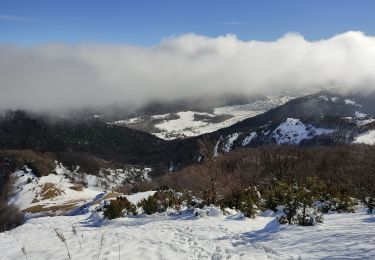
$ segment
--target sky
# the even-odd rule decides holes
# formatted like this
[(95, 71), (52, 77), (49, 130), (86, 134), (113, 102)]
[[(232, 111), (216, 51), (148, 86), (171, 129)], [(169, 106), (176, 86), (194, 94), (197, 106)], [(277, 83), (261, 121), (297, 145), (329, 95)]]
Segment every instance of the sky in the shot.
[(154, 101), (172, 101), (182, 99), (229, 95), (278, 95), (282, 93), (299, 94), (333, 88), (343, 91), (375, 91), (375, 15), (375, 1), (333, 1), (287, 1), (219, 1), (202, 0), (198, 1), (77, 1), (34, 1), (0, 0), (0, 109), (23, 109), (57, 111), (116, 105), (136, 108)]
[(375, 9), (375, 1), (369, 0), (238, 0), (231, 1), (215, 0), (191, 0), (187, 1), (177, 0), (107, 0), (5, 0), (0, 0), (0, 42), (7, 43), (15, 43), (21, 45), (33, 45), (53, 42), (66, 43), (92, 43), (129, 44), (141, 46), (149, 46), (158, 44), (163, 38), (188, 33), (193, 33), (213, 37), (224, 35), (228, 33), (235, 34), (240, 40), (274, 40), (289, 32), (297, 32), (310, 40), (316, 40), (333, 36), (348, 31), (362, 31), (370, 35), (375, 35), (375, 17), (373, 13)]

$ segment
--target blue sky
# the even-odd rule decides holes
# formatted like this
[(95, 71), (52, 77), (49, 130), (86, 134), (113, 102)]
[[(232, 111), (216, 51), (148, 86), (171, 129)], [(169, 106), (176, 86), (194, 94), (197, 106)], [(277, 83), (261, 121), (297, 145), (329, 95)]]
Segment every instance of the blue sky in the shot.
[(288, 32), (300, 32), (306, 39), (313, 40), (331, 37), (336, 34), (352, 30), (362, 31), (369, 35), (375, 35), (375, 1), (357, 0), (316, 0), (312, 1), (292, 0), (233, 1), (211, 0), (171, 1), (161, 0), (107, 1), (85, 0), (39, 0), (0, 0), (0, 43), (16, 43), (20, 45), (30, 45), (53, 42), (72, 43), (94, 43), (131, 44), (145, 46), (154, 45), (158, 43), (164, 38), (191, 32), (202, 35), (215, 36), (231, 33), (235, 34), (242, 40), (249, 40), (253, 39), (266, 41), (276, 39)]

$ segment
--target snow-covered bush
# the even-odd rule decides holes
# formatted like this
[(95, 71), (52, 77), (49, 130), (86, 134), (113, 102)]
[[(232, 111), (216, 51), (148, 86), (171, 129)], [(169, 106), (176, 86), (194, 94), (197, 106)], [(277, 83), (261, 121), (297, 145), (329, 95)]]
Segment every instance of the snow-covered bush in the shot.
[(181, 193), (170, 190), (158, 190), (154, 195), (142, 200), (137, 206), (142, 207), (146, 214), (150, 215), (157, 212), (161, 213), (167, 211), (167, 209), (172, 209), (180, 212), (182, 206), (185, 204), (185, 206), (190, 206), (190, 204), (194, 204), (196, 202), (190, 194)]
[(341, 213), (344, 212), (354, 213), (355, 211), (355, 204), (352, 198), (351, 198), (347, 195), (338, 194), (340, 195), (336, 198), (332, 198), (327, 200), (321, 201), (317, 203), (318, 210), (324, 213), (333, 212)]
[(227, 208), (231, 208), (239, 210), (247, 217), (253, 217), (257, 214), (258, 210), (258, 206), (260, 203), (260, 195), (256, 188), (255, 187), (251, 187), (243, 190), (238, 190), (229, 195), (222, 200), (220, 204), (222, 209)]
[(278, 189), (284, 189), (284, 195), (283, 202), (285, 217), (278, 217), (279, 222), (283, 224), (287, 223), (292, 224), (299, 224), (304, 226), (308, 225), (312, 225), (317, 222), (322, 222), (322, 215), (318, 212), (314, 206), (314, 202), (321, 196), (321, 192), (324, 185), (318, 178), (314, 177), (307, 177), (304, 182), (300, 184), (288, 185), (284, 183), (280, 183)]
[(172, 190), (168, 190), (166, 191), (159, 191), (157, 192), (153, 195), (157, 200), (160, 206), (160, 210), (163, 211), (164, 211), (169, 208), (173, 208), (177, 210), (179, 210), (181, 206), (182, 202), (182, 194), (180, 193), (178, 193)]
[(137, 213), (137, 209), (135, 205), (129, 202), (127, 198), (125, 197), (117, 197), (116, 199), (111, 201), (103, 207), (104, 215), (106, 218), (111, 219), (122, 217), (131, 213), (131, 214), (136, 215)]
[(258, 207), (260, 200), (260, 195), (256, 188), (248, 188), (243, 191), (240, 197), (240, 204), (239, 209), (243, 212), (246, 217), (255, 217), (258, 211)]
[(365, 198), (364, 202), (368, 209), (367, 212), (370, 214), (375, 213), (375, 198), (373, 197), (368, 197), (366, 198)]
[(143, 208), (144, 212), (148, 215), (154, 214), (155, 213), (159, 211), (159, 204), (157, 200), (154, 196), (151, 196), (146, 199), (141, 200), (138, 204), (138, 206)]
[(277, 207), (284, 204), (285, 191), (287, 188), (287, 184), (282, 182), (279, 182), (276, 186), (271, 189), (266, 190), (264, 193), (264, 201), (263, 206), (265, 209), (269, 209), (275, 211), (273, 212), (277, 212)]
[(210, 206), (208, 207), (203, 207), (202, 209), (198, 208), (195, 208), (193, 211), (194, 216), (199, 217), (214, 216), (212, 217), (219, 216), (222, 214), (222, 210), (221, 212), (220, 208), (214, 206)]
[(297, 224), (305, 226), (311, 226), (315, 224), (316, 223), (323, 223), (323, 217), (322, 213), (318, 212), (315, 207), (307, 207), (303, 212), (302, 208), (298, 208), (293, 216), (281, 215), (277, 216), (276, 218), (279, 222), (281, 224)]

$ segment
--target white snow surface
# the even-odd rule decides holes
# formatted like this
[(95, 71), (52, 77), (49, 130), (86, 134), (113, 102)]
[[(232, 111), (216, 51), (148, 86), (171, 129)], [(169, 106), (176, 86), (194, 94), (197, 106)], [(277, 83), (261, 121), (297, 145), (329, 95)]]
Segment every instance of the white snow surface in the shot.
[[(213, 132), (219, 129), (227, 127), (245, 119), (261, 114), (273, 108), (283, 104), (294, 98), (290, 96), (268, 96), (266, 99), (257, 101), (243, 105), (238, 105), (215, 108), (213, 113), (205, 113), (193, 111), (186, 111), (178, 112), (177, 114), (180, 118), (171, 120), (167, 120), (154, 126), (160, 130), (160, 132), (151, 133), (160, 138), (168, 140), (177, 138), (181, 138), (201, 135), (207, 133)], [(217, 123), (213, 123), (202, 120), (194, 121), (194, 114), (206, 116), (212, 118), (223, 115), (229, 115), (233, 117)], [(156, 115), (152, 116), (153, 118), (164, 119), (168, 114), (166, 115)]]
[(362, 105), (355, 102), (353, 98), (352, 100), (350, 99), (346, 99), (344, 100), (345, 104), (359, 107), (362, 107)]
[(371, 130), (367, 132), (356, 137), (355, 138), (353, 142), (353, 143), (362, 144), (374, 145), (375, 143), (375, 130)]
[[(12, 174), (15, 180), (13, 192), (14, 193), (9, 202), (14, 204), (22, 210), (26, 210), (32, 207), (41, 206), (45, 209), (62, 206), (71, 207), (75, 207), (91, 201), (99, 195), (111, 190), (122, 185), (125, 180), (127, 180), (135, 175), (139, 175), (144, 180), (148, 180), (148, 172), (152, 169), (148, 168), (140, 169), (131, 167), (127, 170), (121, 169), (104, 169), (96, 176), (77, 172), (78, 166), (74, 171), (70, 171), (60, 163), (56, 162), (56, 166), (54, 171), (56, 174), (50, 174), (46, 176), (38, 177), (33, 174), (31, 170), (26, 167), (22, 170), (16, 172)], [(85, 183), (87, 187), (79, 184), (80, 183)]]
[[(282, 225), (278, 224), (273, 217), (257, 217), (253, 219), (244, 219), (234, 215), (226, 216), (219, 214), (203, 217), (195, 217), (191, 214), (174, 215), (158, 214), (151, 216), (142, 215), (106, 221), (99, 225), (93, 226), (88, 221), (88, 215), (45, 217), (30, 219), (24, 224), (11, 231), (0, 233), (0, 260), (19, 259), (26, 259), (22, 252), (22, 247), (30, 260), (68, 259), (66, 249), (64, 245), (55, 234), (54, 228), (62, 233), (66, 240), (72, 259), (192, 259), (290, 259), (375, 259), (375, 216), (366, 214), (363, 210), (356, 213), (346, 213), (326, 215), (324, 223), (309, 227)], [(76, 236), (72, 230), (73, 225), (77, 232)]]
[(354, 115), (354, 118), (358, 119), (362, 119), (366, 118), (367, 114), (359, 112), (360, 111), (356, 111)]
[(75, 170), (71, 171), (64, 166), (60, 163), (57, 163), (55, 170), (58, 174), (64, 174), (75, 180), (76, 182), (80, 182), (86, 184), (89, 188), (100, 189), (113, 190), (117, 188), (122, 186), (125, 182), (133, 182), (137, 180), (149, 180), (149, 173), (153, 169), (146, 167), (142, 168), (133, 166), (129, 166), (123, 169), (118, 169), (104, 168), (100, 169), (96, 175), (86, 173), (78, 172), (80, 166), (77, 166)]
[(231, 151), (234, 141), (236, 141), (238, 139), (239, 135), (238, 133), (233, 133), (235, 134), (232, 134), (228, 136), (227, 135), (227, 140), (225, 144), (224, 143), (223, 151), (227, 153)]
[(242, 142), (242, 146), (245, 146), (249, 144), (257, 135), (257, 133), (256, 132), (252, 132), (247, 136), (246, 136)]
[[(68, 205), (79, 205), (91, 200), (102, 192), (101, 190), (82, 187), (82, 190), (74, 190), (75, 185), (63, 174), (51, 174), (47, 176), (37, 177), (29, 170), (25, 172), (21, 170), (12, 174), (15, 178), (14, 193), (9, 202), (14, 204), (22, 210), (39, 205), (45, 208)], [(53, 196), (46, 196), (47, 192), (55, 191)]]
[(302, 140), (306, 139), (310, 139), (317, 135), (327, 134), (335, 131), (333, 130), (321, 128), (317, 128), (311, 125), (305, 125), (301, 120), (292, 118), (287, 118), (284, 122), (279, 125), (272, 133), (272, 135), (276, 140), (278, 144), (299, 144)]
[[(207, 113), (202, 113), (191, 111), (185, 111), (183, 112), (178, 112), (177, 114), (180, 118), (168, 121), (164, 121), (163, 123), (155, 125), (155, 127), (168, 133), (173, 134), (171, 135), (181, 133), (181, 135), (188, 136), (192, 136), (199, 135), (199, 131), (195, 129), (199, 129), (205, 126), (208, 127), (209, 123), (194, 120), (194, 114), (203, 115), (211, 115)], [(154, 134), (162, 138), (164, 135), (161, 133), (156, 133)], [(163, 139), (172, 139), (174, 138), (170, 138), (166, 137)]]

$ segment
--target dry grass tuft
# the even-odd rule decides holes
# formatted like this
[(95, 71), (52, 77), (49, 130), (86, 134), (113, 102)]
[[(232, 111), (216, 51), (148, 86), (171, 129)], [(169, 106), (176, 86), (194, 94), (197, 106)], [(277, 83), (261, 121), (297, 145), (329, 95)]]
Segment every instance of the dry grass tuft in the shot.
[(83, 191), (83, 190), (85, 187), (83, 185), (79, 184), (75, 184), (75, 185), (70, 187), (70, 189), (77, 191)]
[(26, 212), (33, 213), (46, 212), (50, 212), (52, 216), (53, 215), (58, 215), (75, 208), (77, 205), (77, 203), (68, 203), (66, 204), (56, 205), (52, 206), (42, 205), (36, 205), (23, 210), (21, 211)]
[(69, 250), (66, 239), (62, 232), (58, 231), (55, 227), (54, 230), (56, 234), (56, 235), (59, 239), (65, 246), (67, 251), (68, 257), (70, 260), (71, 258), (70, 252)]
[(64, 192), (64, 191), (58, 188), (55, 184), (48, 182), (41, 186), (41, 190), (40, 195), (41, 199), (44, 200), (50, 199), (58, 196), (65, 193)]

